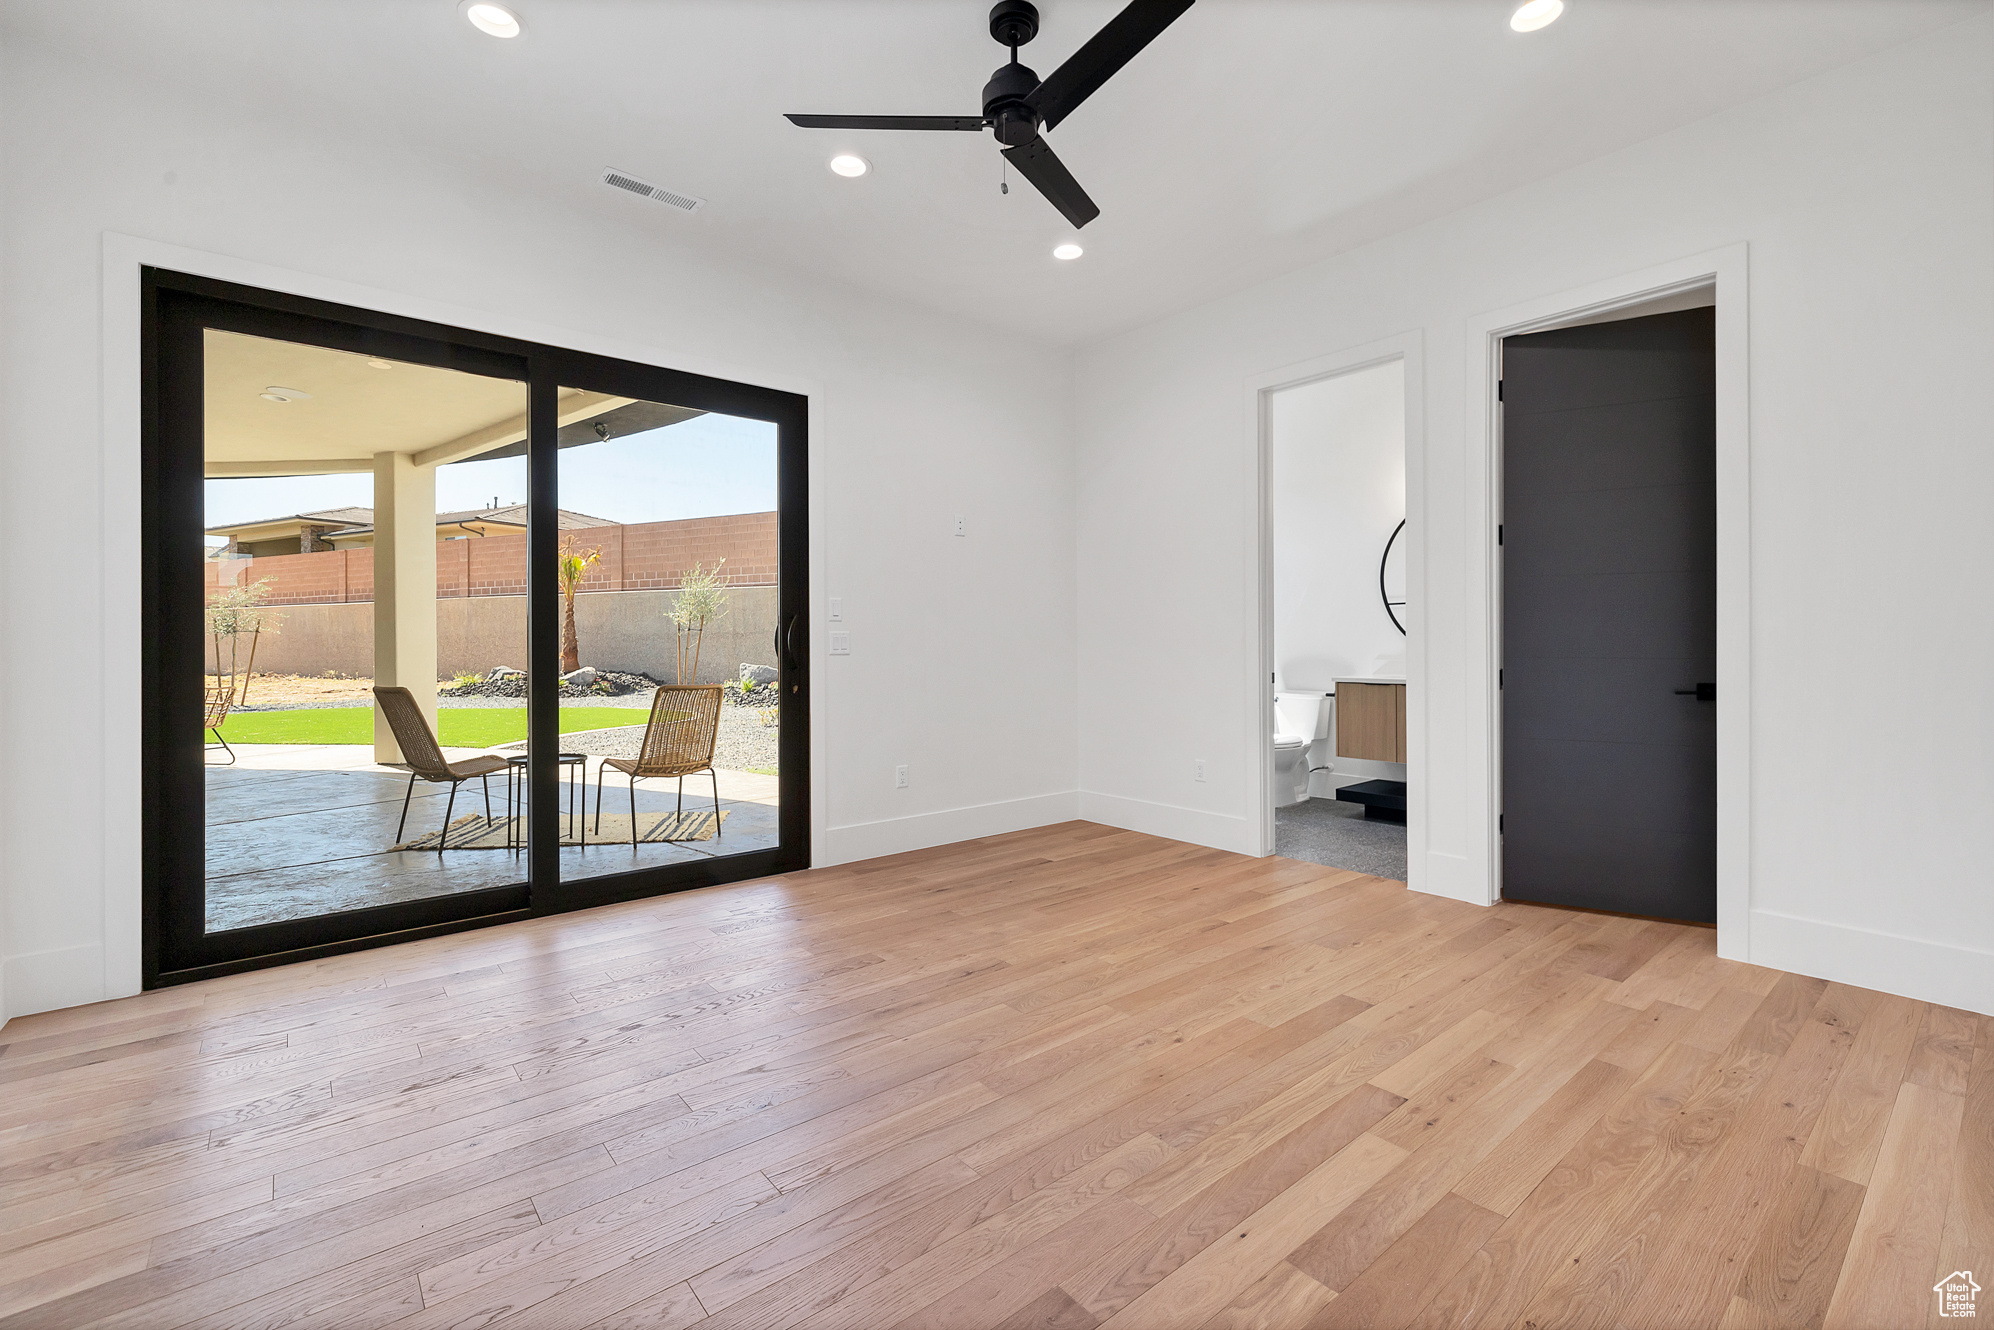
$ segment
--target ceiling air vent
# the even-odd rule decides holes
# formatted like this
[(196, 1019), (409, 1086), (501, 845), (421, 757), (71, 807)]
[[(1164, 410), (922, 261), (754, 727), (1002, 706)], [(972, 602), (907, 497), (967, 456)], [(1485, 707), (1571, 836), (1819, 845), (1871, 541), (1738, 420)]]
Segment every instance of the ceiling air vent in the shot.
[(705, 200), (657, 186), (627, 173), (610, 168), (603, 171), (602, 180), (606, 185), (688, 212), (696, 211)]

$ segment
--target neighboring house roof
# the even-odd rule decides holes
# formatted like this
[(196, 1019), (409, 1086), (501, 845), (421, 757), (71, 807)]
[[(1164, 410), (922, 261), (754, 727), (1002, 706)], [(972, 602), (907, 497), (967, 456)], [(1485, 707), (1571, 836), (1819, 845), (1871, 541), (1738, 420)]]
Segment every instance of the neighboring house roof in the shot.
[[(525, 531), (528, 506), (521, 504), (492, 509), (469, 510), (436, 514), (437, 527), (462, 527), (469, 530), (487, 527), (502, 527)], [(562, 509), (558, 511), (558, 530), (573, 530), (614, 525), (618, 523), (570, 510)], [(335, 540), (371, 536), (374, 531), (371, 521), (366, 525), (352, 527), (329, 533)]]
[[(353, 536), (372, 533), (374, 529), (374, 509), (354, 506), (233, 523), (206, 528), (208, 535), (231, 536), (272, 528), (328, 527), (332, 536)], [(494, 508), (437, 513), (437, 526), (498, 526), (525, 529), (528, 505), (517, 504)], [(559, 512), (558, 528), (565, 530), (615, 525), (613, 521), (562, 508)]]
[[(511, 525), (523, 528), (527, 525), (528, 506), (523, 503), (504, 507), (437, 514), (437, 525), (461, 524), (469, 522)], [(562, 508), (558, 512), (558, 529), (580, 529), (597, 526), (618, 525), (613, 521)]]
[(266, 526), (295, 524), (343, 527), (371, 525), (374, 519), (373, 509), (369, 507), (343, 507), (329, 510), (283, 515), (207, 528), (207, 535), (230, 535)]

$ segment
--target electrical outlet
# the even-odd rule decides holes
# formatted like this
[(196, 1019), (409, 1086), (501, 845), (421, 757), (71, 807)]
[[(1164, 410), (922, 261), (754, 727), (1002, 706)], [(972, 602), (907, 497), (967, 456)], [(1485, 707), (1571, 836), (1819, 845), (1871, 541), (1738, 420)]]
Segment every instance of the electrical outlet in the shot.
[(829, 636), (829, 654), (833, 656), (850, 656), (850, 634), (846, 632), (831, 632)]
[(831, 622), (842, 622), (842, 597), (829, 597), (828, 602), (828, 617)]
[(954, 535), (958, 537), (966, 537), (966, 525), (965, 518), (961, 515), (957, 515), (954, 519)]
[(1204, 759), (1194, 759), (1193, 769), (1193, 780), (1199, 782), (1204, 782), (1206, 778), (1206, 764)]
[(895, 788), (904, 789), (909, 787), (909, 766), (902, 764), (895, 767)]

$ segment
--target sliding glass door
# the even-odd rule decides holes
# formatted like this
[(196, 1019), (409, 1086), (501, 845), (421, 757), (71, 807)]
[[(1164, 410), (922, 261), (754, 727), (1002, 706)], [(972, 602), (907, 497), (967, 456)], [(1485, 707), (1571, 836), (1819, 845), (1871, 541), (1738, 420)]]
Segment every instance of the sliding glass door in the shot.
[(534, 454), (534, 495), (549, 514), (534, 552), (560, 594), (559, 614), (534, 641), (535, 674), (556, 681), (533, 732), (555, 754), (541, 766), (546, 824), (561, 830), (536, 847), (536, 900), (563, 908), (630, 896), (661, 875), (680, 882), (719, 882), (776, 871), (799, 861), (787, 850), (807, 838), (807, 700), (801, 661), (804, 423), (799, 399), (629, 362), (576, 357), (553, 362), (534, 384), (535, 405), (556, 445)]
[(144, 731), (134, 742), (145, 795), (147, 983), (173, 981), (528, 915), (794, 868), (807, 863), (807, 686), (798, 625), (805, 592), (805, 403), (789, 394), (170, 274), (147, 274)]

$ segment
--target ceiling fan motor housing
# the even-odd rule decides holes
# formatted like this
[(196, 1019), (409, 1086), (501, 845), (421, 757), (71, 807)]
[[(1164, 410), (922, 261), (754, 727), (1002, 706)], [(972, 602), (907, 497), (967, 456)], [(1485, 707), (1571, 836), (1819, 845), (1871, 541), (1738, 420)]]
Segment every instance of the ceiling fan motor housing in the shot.
[(1039, 15), (1036, 7), (1028, 0), (999, 0), (989, 14), (989, 30), (992, 37), (1002, 45), (1014, 47), (1029, 43), (1036, 36), (1039, 25)]
[(1037, 75), (1023, 64), (1012, 63), (999, 67), (983, 90), (983, 114), (992, 126), (998, 140), (1008, 146), (1016, 146), (1030, 141), (1038, 135), (1039, 119), (1026, 102), (1026, 98), (1040, 84)]

